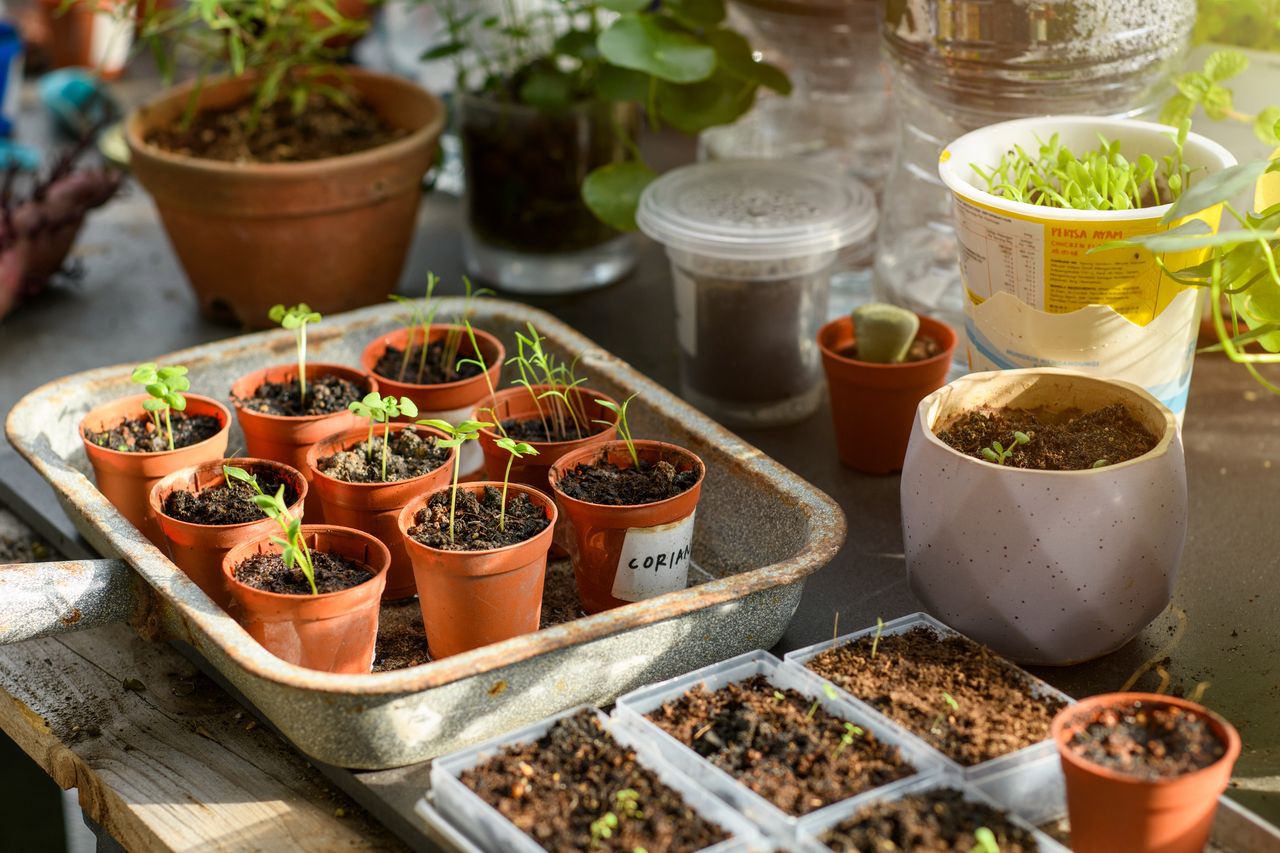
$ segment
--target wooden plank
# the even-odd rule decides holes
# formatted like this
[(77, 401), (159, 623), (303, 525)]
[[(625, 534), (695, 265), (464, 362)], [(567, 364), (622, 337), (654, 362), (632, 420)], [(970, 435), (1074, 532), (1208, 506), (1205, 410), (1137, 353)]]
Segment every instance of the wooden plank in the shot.
[(265, 728), (172, 648), (139, 640), (123, 624), (0, 648), (0, 727), (63, 788), (77, 787), (83, 810), (130, 850), (400, 850), (403, 845), (344, 794), (331, 787), (294, 750)]

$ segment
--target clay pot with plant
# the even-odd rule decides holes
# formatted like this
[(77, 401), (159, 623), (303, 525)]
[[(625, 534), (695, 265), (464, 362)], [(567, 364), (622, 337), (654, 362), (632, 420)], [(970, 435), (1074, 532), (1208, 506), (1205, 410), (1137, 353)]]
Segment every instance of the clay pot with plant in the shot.
[(313, 445), (307, 452), (307, 465), (315, 493), (327, 522), (365, 531), (377, 537), (392, 555), (383, 597), (388, 600), (412, 597), (417, 592), (412, 567), (398, 524), (401, 510), (415, 497), (449, 484), (455, 450), (441, 446), (445, 433), (411, 424), (391, 422), (398, 417), (415, 417), (419, 410), (409, 398), (380, 397), (375, 391), (349, 407), (358, 416), (367, 420), (369, 426), (334, 435)]
[(162, 532), (171, 560), (219, 607), (226, 609), (230, 600), (222, 570), (223, 559), (236, 545), (270, 535), (276, 526), (273, 520), (263, 515), (253, 499), (259, 494), (240, 473), (252, 476), (269, 495), (283, 489), (283, 501), (291, 515), (301, 518), (308, 482), (297, 470), (274, 461), (250, 458), (231, 458), (207, 462), (175, 472), (156, 483), (150, 494), (151, 513)]
[[(458, 453), (454, 456), (453, 484), (415, 498), (400, 513), (399, 524), (413, 567), (431, 657), (438, 659), (538, 630), (547, 558), (557, 518), (555, 503), (538, 490), (509, 481), (459, 483)], [(466, 442), (475, 440), (484, 422), (466, 421), (455, 426), (439, 420), (426, 420), (423, 425), (445, 432), (451, 437), (438, 445), (458, 449)], [(536, 452), (531, 446), (508, 439), (504, 444), (511, 460)]]
[(347, 17), (324, 0), (279, 3), (257, 0), (144, 7), (148, 0), (126, 0), (117, 7), (121, 16), (139, 16), (139, 31), (169, 78), (178, 52), (195, 56), (201, 65), (198, 80), (172, 88), (130, 114), (124, 124), (133, 173), (153, 198), (169, 239), (194, 289), (202, 312), (213, 319), (260, 327), (269, 307), (288, 298), (305, 300), (325, 313), (383, 301), (397, 286), (414, 229), (424, 175), (433, 163), (445, 113), (438, 98), (405, 80), (340, 64), (348, 43), (369, 27), (364, 17)]
[(838, 318), (821, 327), (817, 339), (826, 375), (838, 454), (843, 465), (867, 474), (888, 474), (902, 469), (914, 414), (921, 399), (944, 385), (957, 341), (956, 333), (943, 323), (892, 305), (873, 303), (858, 307), (851, 316)]
[(131, 381), (146, 388), (146, 394), (130, 396), (96, 407), (80, 421), (79, 430), (98, 488), (127, 520), (159, 547), (164, 548), (164, 536), (150, 513), (150, 492), (156, 483), (173, 472), (197, 464), (221, 459), (227, 449), (230, 414), (224, 405), (207, 397), (185, 393), (191, 388), (186, 367), (144, 363), (133, 370)]
[(1053, 734), (1065, 775), (1072, 848), (1079, 853), (1107, 853), (1120, 850), (1136, 853), (1199, 853), (1208, 841), (1219, 796), (1225, 791), (1241, 749), (1241, 738), (1232, 724), (1195, 702), (1162, 694), (1117, 693), (1091, 697), (1062, 710), (1053, 721)]
[(625, 416), (632, 397), (619, 406), (601, 400), (600, 404), (615, 411), (621, 441), (583, 447), (561, 456), (548, 475), (560, 511), (573, 530), (568, 546), (582, 606), (590, 614), (687, 588), (696, 512), (706, 467), (694, 453), (666, 442), (633, 439)]

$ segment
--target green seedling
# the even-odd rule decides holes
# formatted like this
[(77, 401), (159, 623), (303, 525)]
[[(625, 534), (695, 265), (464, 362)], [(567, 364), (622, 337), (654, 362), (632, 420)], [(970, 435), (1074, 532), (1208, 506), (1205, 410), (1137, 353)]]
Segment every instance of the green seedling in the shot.
[(281, 325), (284, 329), (294, 331), (296, 340), (298, 364), (299, 401), (305, 403), (306, 396), (306, 374), (307, 324), (320, 322), (323, 317), (319, 313), (312, 311), (306, 303), (300, 303), (287, 309), (283, 304), (274, 305), (268, 313), (269, 319)]
[(451, 543), (455, 542), (455, 527), (456, 505), (461, 464), (462, 448), (466, 441), (475, 440), (481, 430), (493, 426), (489, 422), (465, 421), (455, 426), (441, 419), (426, 419), (417, 421), (417, 424), (437, 429), (449, 435), (449, 439), (437, 442), (438, 447), (455, 449), (454, 460), (454, 470), (451, 490), (449, 524), (449, 537)]
[(618, 817), (611, 811), (606, 813), (590, 824), (590, 830), (593, 847), (599, 847), (602, 841), (611, 838), (614, 830), (618, 827)]
[(846, 748), (850, 746), (856, 737), (862, 737), (865, 733), (862, 728), (850, 722), (844, 723), (844, 731), (840, 737), (840, 741), (831, 757), (834, 762)]
[[(838, 694), (834, 687), (828, 683), (824, 683), (822, 686), (823, 693), (831, 700), (837, 700)], [(820, 699), (815, 699), (813, 703), (808, 710), (806, 714), (806, 720), (811, 720), (816, 713), (820, 704)]]
[(930, 726), (930, 732), (936, 735), (941, 735), (942, 731), (942, 726), (947, 720), (949, 713), (959, 711), (959, 704), (948, 692), (942, 691), (940, 695), (943, 703), (941, 711)]
[(1000, 853), (999, 845), (993, 831), (984, 826), (976, 829), (974, 833), (975, 845), (970, 849), (969, 853)]
[(476, 298), (486, 295), (491, 295), (494, 291), (484, 288), (473, 291), (473, 286), (469, 278), (463, 275), (462, 279), (465, 289), (463, 308), (455, 323), (446, 334), (443, 344), (441, 363), (446, 367), (458, 365), (458, 356), (465, 331), (470, 328), (470, 316), (474, 310), (473, 303)]
[(500, 530), (505, 531), (505, 512), (510, 473), (512, 465), (515, 459), (530, 455), (538, 455), (538, 451), (527, 443), (519, 442), (504, 436), (496, 440), (496, 446), (508, 452), (509, 456), (504, 475), (502, 495), (502, 505), (500, 511)]
[(1098, 459), (1089, 467), (1096, 469), (1104, 467), (1108, 467), (1109, 463), (1107, 459)]
[(242, 469), (223, 465), (224, 480), (229, 483), (234, 480), (248, 484), (256, 493), (253, 502), (263, 514), (275, 521), (281, 528), (282, 536), (273, 536), (270, 541), (282, 548), (282, 559), (286, 567), (291, 570), (296, 564), (306, 578), (312, 594), (318, 594), (315, 582), (314, 560), (301, 532), (301, 519), (293, 518), (284, 500), (285, 488), (282, 484), (274, 495), (264, 493), (255, 476)]
[(505, 437), (505, 431), (497, 414), (497, 408), (496, 391), (489, 375), (489, 370), (469, 319), (464, 319), (464, 326), (472, 347), (474, 358), (460, 359), (457, 364), (459, 370), (466, 364), (476, 365), (484, 379), (490, 395), (491, 406), (481, 411), (487, 411), (493, 419), (494, 427)]
[(615, 794), (614, 798), (622, 817), (629, 819), (637, 819), (645, 817), (641, 807), (639, 794), (635, 789), (621, 789)]
[(773, 691), (773, 697), (776, 702), (781, 702), (785, 701), (785, 695), (779, 691)]
[(917, 315), (909, 310), (893, 305), (880, 303), (870, 303), (859, 307), (851, 313), (857, 350), (857, 360), (870, 363), (887, 364), (901, 363), (905, 359), (918, 332), (920, 323)]
[(387, 464), (389, 443), (390, 425), (392, 419), (400, 416), (417, 417), (418, 411), (415, 403), (407, 397), (401, 397), (397, 400), (394, 396), (380, 397), (377, 392), (371, 392), (360, 401), (353, 401), (347, 408), (358, 416), (369, 420), (369, 430), (366, 445), (366, 458), (372, 460), (374, 425), (384, 424), (381, 466), (381, 482), (387, 482)]
[(877, 619), (876, 631), (873, 639), (873, 643), (870, 655), (870, 659), (874, 659), (876, 655), (884, 626), (884, 622), (882, 618), (878, 616)]
[[(543, 338), (529, 322), (529, 337), (517, 332), (517, 354), (506, 363), (516, 365), (520, 375), (512, 384), (524, 387), (532, 398), (546, 434), (568, 435), (568, 428), (571, 423), (577, 436), (581, 437), (587, 425), (587, 415), (579, 394), (573, 390), (586, 381), (575, 374), (577, 360), (568, 365), (559, 362), (542, 348)], [(538, 383), (547, 387), (541, 394), (532, 387)], [(542, 400), (551, 400), (545, 409)]]
[[(171, 411), (185, 411), (186, 399), (182, 394), (190, 388), (187, 367), (181, 366), (159, 367), (154, 361), (137, 366), (131, 374), (131, 382), (145, 386), (149, 398), (143, 404), (143, 409), (150, 414), (157, 432), (163, 431), (166, 437), (169, 450), (175, 450), (172, 428)], [(160, 421), (163, 413), (163, 427)]]
[(1011, 458), (1017, 447), (1028, 444), (1032, 438), (1026, 433), (1021, 431), (1014, 431), (1014, 441), (1007, 449), (998, 441), (994, 441), (991, 446), (982, 448), (981, 453), (984, 459), (994, 464), (1003, 465)]
[[(617, 416), (617, 427), (618, 433), (622, 438), (626, 445), (633, 461), (633, 465), (638, 471), (640, 467), (638, 455), (627, 419), (627, 412), (629, 404), (637, 395), (633, 394), (625, 400), (620, 406), (609, 401), (597, 399), (595, 403), (608, 410), (614, 412)], [(609, 422), (600, 420), (594, 422), (610, 426)]]

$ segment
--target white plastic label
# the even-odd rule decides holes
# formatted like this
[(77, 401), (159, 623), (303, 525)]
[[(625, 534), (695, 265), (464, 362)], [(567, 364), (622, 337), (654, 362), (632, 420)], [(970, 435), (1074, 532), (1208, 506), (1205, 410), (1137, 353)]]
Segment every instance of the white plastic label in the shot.
[(694, 513), (673, 523), (646, 528), (631, 528), (627, 530), (621, 551), (612, 591), (613, 597), (626, 601), (639, 601), (686, 588), (694, 527)]

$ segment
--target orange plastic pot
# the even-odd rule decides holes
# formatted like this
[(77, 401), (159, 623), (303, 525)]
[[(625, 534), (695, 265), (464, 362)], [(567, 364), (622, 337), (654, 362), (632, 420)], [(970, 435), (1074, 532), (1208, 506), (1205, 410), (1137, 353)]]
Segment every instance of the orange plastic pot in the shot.
[(228, 589), (239, 610), (236, 618), (249, 634), (267, 650), (283, 660), (306, 668), (336, 673), (369, 674), (374, 659), (380, 604), (391, 556), (385, 545), (365, 532), (332, 525), (303, 525), (302, 533), (310, 550), (338, 555), (366, 566), (374, 573), (371, 580), (341, 591), (316, 595), (295, 595), (266, 592), (235, 580), (235, 568), (252, 554), (280, 554), (281, 548), (266, 538), (239, 544), (225, 556), (222, 567)]
[[(1227, 786), (1242, 745), (1239, 734), (1231, 724), (1197, 703), (1166, 695), (1139, 693), (1111, 693), (1087, 698), (1058, 712), (1050, 729), (1057, 746), (1066, 782), (1072, 849), (1078, 853), (1199, 853), (1207, 843), (1219, 797)], [(1067, 745), (1076, 732), (1090, 724), (1103, 709), (1130, 704), (1136, 701), (1185, 709), (1204, 719), (1225, 748), (1224, 756), (1210, 766), (1178, 777), (1149, 781), (1094, 764), (1073, 753)]]
[[(244, 435), (247, 455), (281, 462), (302, 472), (309, 482), (312, 476), (307, 464), (307, 454), (311, 444), (361, 425), (362, 419), (348, 410), (323, 415), (292, 417), (255, 412), (242, 405), (241, 400), (250, 399), (260, 386), (268, 382), (281, 383), (296, 381), (298, 372), (296, 363), (266, 368), (249, 374), (236, 381), (231, 388), (231, 395), (239, 424)], [(323, 375), (333, 375), (353, 382), (361, 391), (361, 395), (378, 390), (377, 382), (360, 371), (343, 365), (310, 361), (305, 369), (309, 381)], [(313, 499), (306, 514), (314, 524), (324, 520), (323, 510), (318, 500)]]
[[(391, 558), (383, 598), (389, 600), (410, 597), (417, 593), (413, 571), (399, 527), (399, 513), (411, 499), (423, 493), (433, 491), (451, 482), (455, 449), (451, 451), (446, 462), (432, 471), (412, 479), (382, 483), (357, 483), (340, 480), (321, 471), (318, 465), (319, 459), (350, 448), (366, 440), (368, 429), (363, 427), (338, 434), (313, 445), (307, 452), (306, 461), (314, 495), (320, 501), (326, 522), (362, 530), (375, 536), (388, 548)], [(448, 437), (436, 430), (396, 422), (390, 426), (392, 433), (408, 429), (443, 439)]]
[(175, 471), (207, 461), (220, 460), (226, 451), (231, 417), (226, 407), (212, 398), (186, 393), (188, 415), (217, 417), (222, 427), (218, 433), (202, 442), (170, 451), (147, 453), (124, 452), (96, 445), (88, 440), (87, 433), (103, 431), (115, 427), (125, 420), (149, 416), (141, 406), (148, 396), (140, 393), (96, 407), (80, 421), (79, 430), (99, 490), (124, 516), (159, 547), (164, 548), (164, 536), (151, 514), (149, 493), (157, 482)]
[(573, 533), (568, 547), (582, 604), (590, 614), (686, 588), (692, 546), (695, 512), (705, 475), (705, 465), (695, 454), (670, 443), (643, 440), (634, 442), (641, 463), (651, 465), (664, 460), (680, 471), (696, 470), (697, 482), (683, 493), (661, 501), (641, 505), (615, 506), (590, 503), (567, 496), (558, 485), (564, 476), (579, 466), (607, 462), (624, 469), (634, 465), (625, 441), (583, 448), (561, 456), (548, 475), (561, 513), (570, 523)]
[[(383, 335), (369, 344), (362, 353), (361, 363), (366, 373), (376, 380), (382, 394), (409, 398), (419, 409), (417, 419), (436, 418), (455, 424), (472, 417), (474, 408), (486, 406), (490, 387), (497, 388), (505, 355), (505, 348), (494, 335), (473, 328), (484, 362), (488, 367), (487, 378), (482, 374), (453, 382), (434, 384), (418, 384), (400, 381), (375, 373), (374, 368), (387, 349), (393, 347), (401, 350), (420, 343), (422, 339), (421, 328), (414, 328), (411, 344), (409, 330), (402, 328)], [(469, 442), (462, 447), (462, 477), (466, 479), (482, 476), (484, 464), (483, 450), (475, 443)], [(441, 339), (458, 326), (440, 324), (429, 327), (428, 343)], [(461, 357), (474, 357), (474, 352), (465, 333), (460, 351)], [(412, 375), (415, 367), (411, 364), (406, 375)]]
[(842, 465), (867, 474), (889, 474), (902, 469), (912, 425), (918, 404), (926, 396), (945, 384), (957, 340), (955, 332), (943, 323), (926, 317), (920, 317), (920, 335), (934, 340), (942, 351), (926, 360), (896, 364), (879, 364), (860, 361), (842, 354), (856, 345), (852, 318), (845, 316), (828, 323), (820, 329), (817, 338), (826, 375), (838, 454)]
[[(411, 559), (431, 656), (438, 659), (539, 630), (547, 556), (558, 516), (553, 500), (534, 488), (512, 483), (508, 491), (508, 502), (521, 492), (545, 512), (550, 524), (536, 536), (512, 546), (482, 551), (446, 551), (428, 547), (408, 536), (418, 512), (425, 507), (432, 496), (451, 487), (418, 496), (400, 514), (399, 527)], [(501, 482), (462, 483), (459, 488), (481, 496), (485, 486), (503, 487)]]
[(240, 544), (274, 534), (278, 529), (276, 522), (264, 516), (256, 521), (225, 525), (209, 525), (183, 521), (164, 514), (164, 503), (171, 493), (184, 491), (197, 493), (224, 484), (223, 465), (229, 465), (257, 474), (269, 471), (282, 481), (289, 481), (298, 497), (288, 510), (296, 517), (301, 517), (307, 490), (307, 480), (295, 469), (272, 460), (238, 457), (207, 462), (172, 473), (156, 483), (150, 494), (150, 511), (163, 535), (171, 560), (220, 607), (226, 609), (230, 600), (222, 570), (223, 559), (230, 550)]

